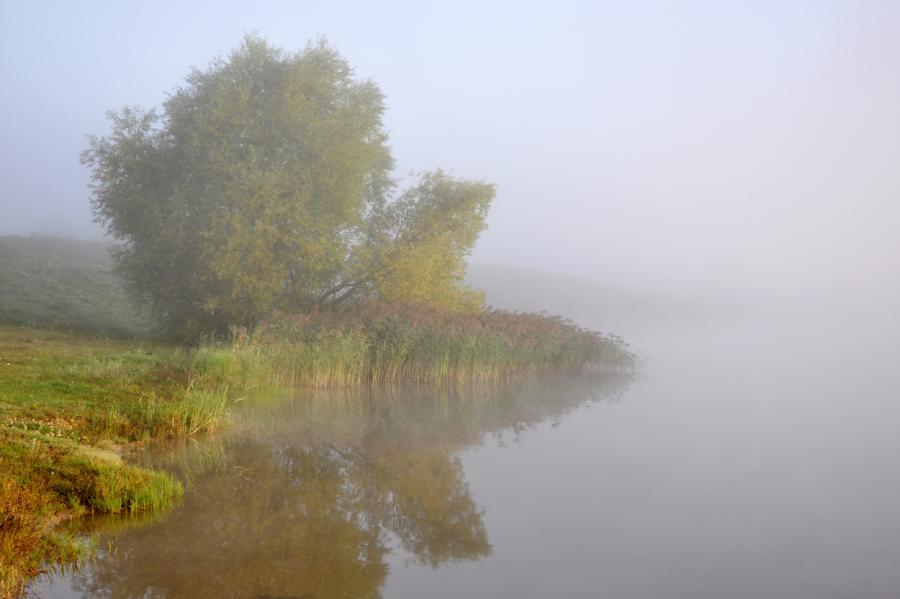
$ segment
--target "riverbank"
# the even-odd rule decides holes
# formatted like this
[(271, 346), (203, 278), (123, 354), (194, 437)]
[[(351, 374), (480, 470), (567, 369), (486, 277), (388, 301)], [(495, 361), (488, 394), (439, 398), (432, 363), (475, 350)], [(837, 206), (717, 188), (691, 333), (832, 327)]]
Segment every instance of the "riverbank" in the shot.
[(237, 330), (227, 340), (208, 340), (190, 349), (146, 340), (113, 340), (80, 334), (3, 325), (0, 333), (0, 513), (0, 590), (11, 595), (46, 563), (69, 563), (84, 555), (84, 548), (52, 528), (59, 520), (89, 512), (133, 512), (165, 509), (183, 492), (179, 483), (168, 475), (130, 466), (122, 458), (131, 446), (157, 438), (191, 436), (227, 426), (232, 403), (261, 390), (278, 387), (332, 387), (398, 383), (432, 385), (454, 385), (475, 382), (497, 382), (552, 373), (574, 373), (598, 366), (629, 367), (633, 358), (619, 339), (603, 337), (559, 319), (491, 310), (478, 315), (463, 315), (406, 306), (372, 304), (343, 312), (274, 317), (251, 331)]
[(121, 457), (128, 445), (153, 434), (132, 416), (147, 397), (171, 395), (178, 387), (178, 381), (166, 376), (167, 352), (141, 342), (114, 341), (76, 334), (0, 325), (0, 546), (0, 596), (13, 596), (27, 579), (37, 574), (44, 563), (75, 563), (84, 556), (87, 548), (53, 528), (59, 521), (89, 512), (109, 513), (146, 511), (166, 508), (181, 495), (181, 484), (165, 474), (129, 466)]

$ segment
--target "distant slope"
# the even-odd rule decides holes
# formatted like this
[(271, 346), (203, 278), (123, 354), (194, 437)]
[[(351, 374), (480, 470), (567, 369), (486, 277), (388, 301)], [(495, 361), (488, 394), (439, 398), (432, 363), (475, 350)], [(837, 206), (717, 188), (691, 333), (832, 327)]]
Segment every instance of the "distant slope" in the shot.
[(111, 266), (107, 245), (103, 243), (44, 237), (1, 236), (0, 241), (0, 322), (33, 326), (72, 329), (116, 336), (143, 336), (149, 333), (148, 323), (141, 319), (110, 271)]
[[(111, 264), (106, 243), (45, 237), (0, 236), (0, 322), (33, 326), (66, 328), (117, 336), (143, 336), (149, 334), (150, 327), (130, 302), (111, 272)], [(691, 309), (688, 302), (607, 286), (587, 278), (508, 266), (471, 264), (467, 274), (467, 283), (474, 288), (484, 290), (489, 305), (510, 310), (547, 313), (564, 316), (585, 325), (606, 327), (620, 318)]]
[(585, 325), (593, 326), (622, 318), (688, 309), (689, 305), (681, 300), (665, 297), (658, 297), (651, 293), (638, 292), (604, 285), (596, 281), (567, 274), (555, 273), (510, 266), (469, 264), (466, 280), (469, 285), (485, 292), (488, 304), (501, 309), (535, 312), (545, 311), (551, 314), (560, 315)]

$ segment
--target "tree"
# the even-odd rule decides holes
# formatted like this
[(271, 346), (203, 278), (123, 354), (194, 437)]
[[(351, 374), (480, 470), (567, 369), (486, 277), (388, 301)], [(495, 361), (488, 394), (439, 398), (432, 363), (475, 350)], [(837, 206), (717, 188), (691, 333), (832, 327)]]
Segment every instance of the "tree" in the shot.
[(361, 295), (376, 295), (382, 299), (440, 305), (454, 310), (475, 311), (483, 305), (483, 295), (464, 286), (465, 258), (484, 229), (487, 212), (494, 194), (494, 187), (485, 183), (455, 180), (439, 170), (422, 176), (421, 181), (390, 204), (375, 209), (368, 218), (369, 237), (355, 248), (348, 265), (347, 277), (321, 295), (320, 300), (338, 304)]
[(419, 184), (394, 199), (393, 163), (382, 122), (384, 97), (373, 81), (357, 78), (345, 60), (322, 40), (295, 54), (284, 53), (256, 36), (247, 36), (239, 48), (202, 71), (195, 69), (164, 103), (162, 112), (128, 108), (110, 114), (113, 130), (104, 138), (92, 137), (81, 159), (92, 171), (92, 204), (95, 217), (119, 243), (114, 255), (116, 270), (135, 300), (149, 307), (165, 331), (185, 338), (235, 325), (249, 325), (275, 309), (292, 312), (375, 297), (442, 304), (455, 309), (476, 309), (479, 298), (462, 286), (463, 261), (482, 229), (494, 187), (480, 182), (454, 180), (440, 171), (424, 175)]

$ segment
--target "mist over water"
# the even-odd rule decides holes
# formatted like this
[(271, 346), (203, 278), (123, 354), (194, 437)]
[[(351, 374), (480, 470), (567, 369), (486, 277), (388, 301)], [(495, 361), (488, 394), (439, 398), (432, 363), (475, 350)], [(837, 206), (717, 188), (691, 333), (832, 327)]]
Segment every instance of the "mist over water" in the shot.
[(521, 445), (491, 445), (462, 455), (474, 497), (487, 505), (485, 520), (495, 554), (488, 560), (451, 570), (397, 577), (394, 597), (412, 597), (426, 588), (428, 596), (577, 597), (894, 597), (900, 584), (895, 566), (900, 556), (900, 525), (895, 510), (900, 494), (897, 458), (900, 447), (900, 410), (895, 399), (900, 377), (894, 365), (900, 352), (897, 322), (856, 317), (853, 327), (834, 327), (834, 318), (781, 315), (679, 319), (651, 319), (618, 323), (627, 336), (637, 342), (646, 360), (642, 376), (621, 400), (578, 411), (554, 427), (547, 423), (525, 437)]
[[(0, 234), (47, 234), (97, 239), (103, 234), (90, 218), (85, 172), (76, 159), (88, 133), (104, 134), (103, 111), (125, 105), (156, 106), (189, 69), (234, 46), (245, 31), (256, 29), (274, 44), (292, 50), (323, 33), (363, 77), (371, 77), (385, 93), (397, 175), (445, 166), (455, 175), (498, 183), (487, 229), (472, 255), (469, 279), (496, 307), (561, 314), (594, 329), (622, 335), (642, 357), (641, 376), (631, 384), (559, 403), (558, 389), (532, 388), (502, 399), (506, 420), (473, 399), (448, 416), (435, 397), (403, 397), (385, 411), (261, 407), (252, 417), (268, 423), (239, 443), (217, 448), (227, 467), (200, 478), (171, 516), (99, 531), (112, 549), (82, 572), (43, 580), (34, 589), (42, 597), (112, 596), (286, 596), (312, 588), (326, 596), (475, 597), (896, 598), (900, 593), (900, 367), (900, 203), (900, 11), (894, 2), (860, 2), (648, 3), (482, 4), (344, 6), (271, 3), (256, 7), (155, 4), (150, 8), (6, 6), (0, 19), (0, 77), (13, 83), (0, 92)], [(185, 454), (169, 449), (147, 458), (185, 475)], [(228, 585), (242, 559), (262, 573), (248, 586)], [(326, 553), (337, 530), (350, 536), (340, 555)], [(261, 559), (248, 539), (271, 543), (272, 560)], [(232, 535), (238, 545), (216, 549), (202, 542), (225, 541)], [(169, 547), (184, 549), (180, 560), (163, 560)], [(342, 455), (347, 449), (367, 454), (364, 464)], [(288, 561), (308, 579), (289, 577)], [(264, 472), (268, 489), (247, 473)]]
[[(385, 536), (384, 573), (371, 580), (372, 590), (382, 597), (705, 597), (890, 598), (900, 586), (900, 526), (895, 509), (900, 501), (898, 372), (894, 365), (900, 348), (897, 323), (858, 317), (852, 327), (834, 326), (834, 318), (774, 314), (622, 318), (616, 325), (639, 346), (645, 364), (637, 381), (617, 390), (612, 379), (595, 389), (560, 382), (493, 397), (482, 394), (448, 404), (414, 395), (360, 411), (339, 399), (256, 407), (248, 412), (257, 435), (231, 448), (237, 468), (199, 476), (173, 515), (111, 535), (116, 552), (76, 578), (38, 587), (49, 597), (72, 597), (113, 584), (111, 597), (140, 596), (144, 579), (165, 596), (181, 596), (175, 581), (200, 579), (194, 589), (217, 588), (231, 551), (224, 546), (204, 570), (210, 551), (196, 553), (200, 561), (186, 559), (218, 530), (243, 530), (244, 537), (294, 527), (278, 520), (300, 508), (309, 530), (324, 522), (305, 501), (257, 511), (274, 497), (272, 484), (324, 489), (333, 475), (321, 466), (348, 451), (365, 457), (349, 490), (367, 480), (386, 487), (405, 509), (460, 484), (450, 495), (466, 499), (423, 503), (405, 529), (437, 535), (402, 544)], [(136, 558), (160, 543), (185, 555), (166, 564), (166, 576), (154, 582), (156, 562)], [(302, 532), (283, 547), (307, 547), (295, 556), (298, 564), (326, 559)], [(267, 592), (303, 587), (302, 565), (298, 579), (261, 578), (256, 585)], [(353, 560), (327, 568), (335, 589), (350, 589), (335, 580), (355, 580)], [(260, 536), (255, 560), (279, 559), (266, 548), (280, 542)], [(427, 553), (447, 541), (463, 553)], [(312, 470), (302, 460), (329, 458)], [(476, 516), (477, 527), (452, 528)], [(474, 546), (464, 540), (470, 534), (483, 535)], [(422, 555), (445, 555), (450, 559), (425, 560)]]

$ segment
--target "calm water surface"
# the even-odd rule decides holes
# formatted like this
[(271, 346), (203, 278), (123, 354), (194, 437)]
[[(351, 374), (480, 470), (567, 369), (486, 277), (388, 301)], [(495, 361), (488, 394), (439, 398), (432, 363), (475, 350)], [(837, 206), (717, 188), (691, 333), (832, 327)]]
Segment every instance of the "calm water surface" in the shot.
[(166, 515), (142, 520), (114, 518), (88, 520), (80, 524), (101, 536), (99, 558), (84, 570), (39, 581), (32, 591), (40, 597), (413, 597), (804, 598), (897, 598), (900, 591), (900, 327), (880, 321), (858, 322), (796, 315), (790, 318), (717, 318), (618, 324), (645, 357), (645, 366), (637, 382), (611, 376), (599, 382), (556, 381), (525, 387), (468, 390), (458, 397), (434, 391), (396, 391), (372, 397), (334, 394), (306, 395), (245, 406), (233, 432), (199, 442), (153, 450), (139, 460), (177, 473), (187, 483), (184, 501)]

